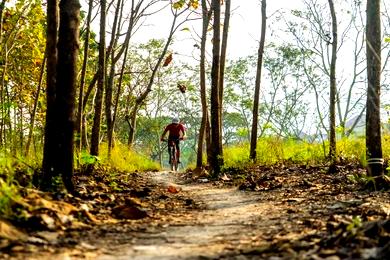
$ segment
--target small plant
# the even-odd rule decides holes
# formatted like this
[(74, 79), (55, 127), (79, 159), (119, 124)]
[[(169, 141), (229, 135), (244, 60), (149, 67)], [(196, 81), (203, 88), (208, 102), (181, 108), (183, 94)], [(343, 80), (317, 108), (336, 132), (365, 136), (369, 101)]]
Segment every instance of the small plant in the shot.
[(0, 215), (4, 217), (5, 218), (12, 218), (13, 215), (12, 206), (20, 197), (17, 186), (11, 183), (8, 183), (4, 181), (4, 180), (0, 178)]
[(354, 216), (352, 219), (351, 223), (347, 226), (347, 231), (352, 232), (350, 233), (356, 234), (357, 229), (361, 227), (362, 225), (362, 220), (360, 216)]
[(150, 171), (157, 170), (161, 167), (155, 162), (143, 155), (131, 150), (125, 145), (118, 143), (112, 150), (110, 159), (108, 159), (107, 152), (107, 147), (105, 146), (101, 148), (101, 154), (100, 159), (101, 159), (100, 163), (103, 164), (108, 165), (112, 167), (121, 171), (129, 172), (140, 171)]
[(94, 164), (99, 163), (100, 160), (98, 156), (91, 155), (85, 151), (80, 154), (80, 164), (83, 165), (90, 165)]

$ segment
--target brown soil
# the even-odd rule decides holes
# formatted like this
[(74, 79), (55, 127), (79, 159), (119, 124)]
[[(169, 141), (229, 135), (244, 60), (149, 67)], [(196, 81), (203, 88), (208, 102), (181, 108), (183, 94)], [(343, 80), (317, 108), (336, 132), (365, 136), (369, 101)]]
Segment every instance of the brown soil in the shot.
[[(390, 196), (388, 192), (372, 192), (361, 190), (357, 183), (350, 181), (349, 175), (361, 173), (361, 169), (346, 166), (336, 175), (327, 175), (322, 167), (273, 167), (251, 169), (252, 173), (245, 173), (246, 179), (239, 182), (240, 186), (233, 185), (241, 177), (240, 172), (225, 176), (219, 181), (210, 182), (204, 178), (193, 178), (189, 175), (180, 176), (176, 173), (164, 172), (141, 174), (124, 184), (127, 188), (115, 193), (110, 191), (93, 193), (89, 201), (84, 200), (92, 209), (89, 224), (48, 231), (32, 231), (28, 233), (30, 239), (12, 243), (3, 249), (0, 258), (9, 259), (385, 259), (390, 257)], [(132, 220), (122, 218), (126, 212), (121, 205), (128, 205), (129, 196), (137, 201), (137, 207), (143, 210), (135, 215), (131, 213)], [(68, 202), (80, 208), (74, 199)], [(108, 199), (112, 194), (115, 198)], [(39, 244), (37, 238), (42, 240)]]

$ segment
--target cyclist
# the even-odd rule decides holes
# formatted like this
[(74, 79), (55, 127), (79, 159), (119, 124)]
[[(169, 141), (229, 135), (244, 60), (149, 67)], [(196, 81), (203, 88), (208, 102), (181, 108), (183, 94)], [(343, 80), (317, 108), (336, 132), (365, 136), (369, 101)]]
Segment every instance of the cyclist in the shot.
[(163, 132), (161, 137), (161, 141), (164, 141), (165, 137), (165, 136), (169, 131), (168, 140), (169, 164), (170, 162), (171, 164), (170, 154), (171, 156), (171, 147), (169, 144), (172, 140), (175, 144), (177, 149), (178, 163), (180, 163), (180, 149), (179, 142), (185, 138), (185, 127), (180, 122), (179, 118), (174, 117), (171, 121), (173, 122), (166, 126), (164, 132)]

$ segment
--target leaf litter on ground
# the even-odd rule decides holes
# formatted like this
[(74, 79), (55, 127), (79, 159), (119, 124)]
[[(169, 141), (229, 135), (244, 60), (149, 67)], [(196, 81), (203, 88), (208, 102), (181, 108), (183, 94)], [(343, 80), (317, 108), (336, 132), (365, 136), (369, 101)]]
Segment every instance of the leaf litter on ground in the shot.
[[(285, 166), (258, 166), (246, 169), (224, 173), (221, 178), (214, 180), (204, 171), (198, 173), (189, 171), (181, 176), (180, 181), (189, 185), (207, 185), (211, 188), (235, 186), (244, 192), (254, 192), (258, 197), (257, 202), (270, 201), (281, 211), (281, 215), (267, 216), (269, 223), (268, 227), (256, 226), (241, 231), (253, 237), (235, 244), (226, 240), (225, 251), (217, 253), (218, 258), (227, 259), (241, 256), (250, 259), (276, 257), (284, 259), (323, 259), (329, 257), (336, 259), (383, 259), (390, 258), (390, 197), (387, 191), (365, 191), (359, 183), (348, 178), (351, 174), (360, 175), (365, 171), (356, 165), (343, 165), (335, 175), (327, 174), (325, 166)], [(37, 252), (50, 254), (68, 251), (73, 256), (99, 255), (105, 244), (123, 245), (136, 243), (138, 237), (153, 237), (169, 225), (185, 225), (192, 221), (191, 214), (204, 209), (203, 201), (199, 201), (173, 183), (162, 185), (152, 180), (148, 174), (136, 173), (118, 173), (96, 172), (92, 175), (76, 174), (75, 179), (81, 198), (75, 197), (65, 194), (50, 194), (31, 189), (24, 189), (23, 199), (15, 204), (15, 210), (19, 211), (23, 217), (12, 221), (0, 219), (0, 258), (21, 258)], [(199, 180), (207, 179), (207, 183)]]

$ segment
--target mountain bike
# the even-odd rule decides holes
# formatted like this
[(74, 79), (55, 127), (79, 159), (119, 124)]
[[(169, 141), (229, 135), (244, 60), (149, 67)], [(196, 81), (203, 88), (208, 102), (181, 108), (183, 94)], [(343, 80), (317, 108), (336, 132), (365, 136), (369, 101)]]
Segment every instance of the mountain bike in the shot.
[(179, 158), (179, 154), (178, 149), (176, 143), (178, 140), (182, 140), (182, 138), (178, 139), (171, 139), (167, 140), (165, 139), (162, 141), (168, 141), (169, 160), (171, 170), (174, 171), (178, 171), (179, 167), (179, 162), (178, 164)]

